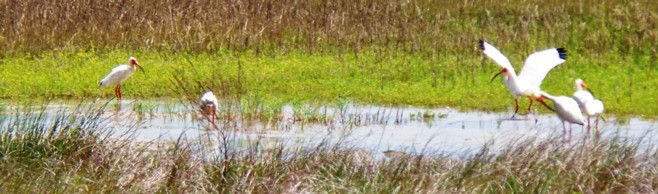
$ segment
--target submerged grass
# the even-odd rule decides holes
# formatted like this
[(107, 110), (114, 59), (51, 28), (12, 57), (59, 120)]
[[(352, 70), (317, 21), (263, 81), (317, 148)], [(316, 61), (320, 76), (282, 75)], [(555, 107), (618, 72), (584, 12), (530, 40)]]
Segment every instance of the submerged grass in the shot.
[[(550, 137), (546, 139), (522, 139), (501, 144), (487, 144), (479, 150), (466, 150), (462, 153), (447, 153), (436, 150), (426, 150), (413, 154), (401, 152), (384, 159), (374, 157), (372, 152), (352, 148), (349, 141), (322, 141), (318, 143), (287, 145), (283, 143), (270, 145), (257, 139), (245, 145), (238, 143), (235, 135), (241, 127), (231, 124), (223, 125), (221, 131), (200, 140), (179, 139), (175, 142), (142, 142), (119, 136), (111, 136), (104, 123), (103, 107), (78, 108), (72, 111), (45, 112), (39, 107), (32, 109), (27, 106), (20, 110), (12, 107), (2, 113), (0, 123), (1, 140), (0, 145), (0, 171), (3, 175), (0, 181), (0, 193), (29, 192), (166, 192), (192, 192), (201, 193), (256, 192), (296, 193), (303, 192), (396, 193), (515, 193), (655, 193), (658, 188), (658, 161), (655, 145), (650, 142), (612, 137), (587, 139), (565, 143), (561, 137)], [(242, 122), (225, 119), (221, 122)]]

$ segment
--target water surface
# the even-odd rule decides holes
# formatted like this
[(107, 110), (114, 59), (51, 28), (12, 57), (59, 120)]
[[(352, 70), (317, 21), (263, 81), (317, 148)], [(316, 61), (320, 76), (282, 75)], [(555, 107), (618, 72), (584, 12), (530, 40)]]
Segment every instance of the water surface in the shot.
[[(117, 137), (129, 131), (132, 138), (142, 141), (174, 141), (180, 138), (187, 140), (211, 139), (217, 142), (221, 141), (221, 136), (229, 135), (235, 139), (242, 140), (244, 145), (257, 140), (264, 146), (284, 143), (287, 146), (314, 145), (324, 141), (334, 143), (341, 141), (344, 145), (377, 153), (387, 150), (395, 150), (407, 152), (419, 152), (423, 150), (438, 150), (449, 153), (480, 149), (485, 143), (494, 142), (498, 145), (526, 138), (545, 138), (562, 136), (569, 141), (595, 137), (587, 134), (583, 126), (573, 125), (571, 136), (564, 136), (561, 123), (555, 115), (551, 113), (532, 115), (521, 115), (515, 120), (509, 120), (511, 114), (506, 112), (485, 112), (473, 111), (463, 112), (450, 108), (387, 107), (383, 106), (349, 104), (338, 107), (316, 107), (296, 110), (291, 106), (281, 107), (281, 115), (270, 120), (250, 119), (240, 119), (240, 114), (236, 113), (232, 119), (218, 118), (215, 123), (220, 130), (215, 130), (206, 117), (201, 115), (196, 105), (184, 102), (129, 100), (124, 100), (120, 106), (110, 105), (104, 111), (102, 117), (106, 119), (106, 124)], [(652, 142), (658, 136), (655, 132), (657, 121), (632, 118), (623, 123), (615, 118), (608, 118), (607, 121), (601, 121), (599, 127), (603, 137), (612, 136), (634, 139), (643, 138)], [(46, 109), (51, 113), (74, 107), (69, 103), (49, 104)], [(221, 109), (219, 115), (226, 113), (227, 109)], [(100, 106), (105, 102), (90, 103)], [(312, 123), (303, 119), (314, 118)]]

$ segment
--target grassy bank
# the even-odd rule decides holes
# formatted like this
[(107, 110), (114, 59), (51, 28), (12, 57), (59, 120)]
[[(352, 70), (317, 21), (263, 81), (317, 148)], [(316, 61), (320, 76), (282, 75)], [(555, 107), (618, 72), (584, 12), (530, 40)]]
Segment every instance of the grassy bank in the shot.
[[(387, 159), (377, 159), (369, 152), (352, 148), (349, 142), (341, 141), (337, 143), (324, 142), (317, 145), (269, 145), (265, 143), (254, 143), (247, 147), (237, 147), (233, 140), (236, 125), (225, 125), (216, 141), (211, 142), (207, 139), (172, 142), (140, 142), (114, 135), (111, 139), (101, 113), (104, 107), (89, 107), (53, 113), (40, 112), (39, 107), (7, 109), (0, 112), (0, 174), (0, 193), (28, 192), (32, 193), (53, 192), (60, 193), (83, 192), (186, 193), (267, 192), (284, 193), (288, 192), (403, 193), (508, 193), (512, 192), (569, 193), (655, 193), (658, 188), (656, 154), (651, 145), (639, 140), (625, 140), (614, 137), (600, 139), (596, 138), (566, 143), (560, 137), (512, 141), (499, 146), (505, 149), (492, 151), (493, 145), (486, 145), (472, 154), (454, 153), (442, 153), (437, 150), (425, 150), (420, 155), (399, 153)], [(126, 134), (135, 129), (124, 129)], [(225, 122), (243, 122), (238, 120)]]
[[(452, 56), (442, 56), (418, 54), (406, 54), (395, 51), (344, 53), (333, 52), (309, 54), (302, 51), (268, 55), (249, 52), (219, 52), (195, 54), (174, 54), (163, 52), (132, 53), (125, 51), (103, 53), (87, 52), (59, 52), (47, 53), (37, 56), (21, 56), (5, 58), (0, 68), (0, 98), (21, 100), (27, 98), (51, 97), (64, 98), (110, 98), (114, 96), (114, 88), (99, 88), (98, 83), (116, 64), (126, 63), (127, 56), (136, 56), (146, 70), (146, 74), (137, 71), (122, 88), (125, 98), (153, 98), (157, 97), (180, 98), (184, 97), (197, 98), (208, 86), (225, 99), (239, 98), (257, 103), (318, 102), (332, 103), (347, 100), (363, 103), (394, 105), (447, 106), (483, 110), (506, 110), (513, 106), (512, 97), (499, 79), (490, 84), (490, 78), (500, 69), (474, 48), (470, 52)], [(629, 65), (626, 61), (637, 61), (642, 64), (645, 59), (627, 58), (612, 55), (604, 55), (599, 58), (585, 58), (577, 54), (572, 54), (568, 61), (550, 72), (542, 88), (552, 94), (571, 95), (575, 89), (573, 82), (576, 78), (583, 78), (599, 98), (603, 100), (609, 113), (654, 116), (658, 115), (658, 103), (653, 86), (658, 85), (657, 70), (645, 65)], [(509, 52), (511, 56), (516, 56), (517, 61), (522, 61), (523, 54)], [(500, 47), (504, 52), (508, 50), (504, 45)], [(527, 104), (527, 100), (523, 98), (522, 103)]]

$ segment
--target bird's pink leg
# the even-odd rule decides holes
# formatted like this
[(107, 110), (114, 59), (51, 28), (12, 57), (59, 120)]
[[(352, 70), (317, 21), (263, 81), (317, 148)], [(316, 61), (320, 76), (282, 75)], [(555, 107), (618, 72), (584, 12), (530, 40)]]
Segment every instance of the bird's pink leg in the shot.
[(212, 112), (212, 118), (211, 118), (207, 121), (211, 121), (210, 122), (214, 128), (215, 130), (219, 130), (219, 129), (215, 123), (216, 111), (215, 107), (213, 105), (212, 109), (213, 107)]
[(562, 121), (563, 129), (563, 134), (566, 135), (566, 127), (564, 121)]
[(212, 116), (211, 121), (214, 125), (216, 114), (216, 110), (214, 106), (213, 107), (212, 114), (213, 112)]
[(590, 118), (588, 115), (587, 121), (587, 125), (588, 123), (587, 128), (587, 133), (590, 134), (591, 125), (590, 124)]
[(517, 114), (519, 109), (518, 100), (517, 98), (513, 99), (515, 100), (515, 111), (511, 118), (514, 119), (516, 115)]
[(530, 101), (527, 111), (528, 113), (532, 113), (532, 109), (531, 109), (533, 102), (533, 98), (532, 97), (528, 97), (528, 98)]
[(122, 97), (121, 92), (121, 85), (117, 85), (117, 88), (119, 101), (121, 101)]
[(599, 126), (598, 128), (599, 118), (598, 116), (595, 121), (595, 128), (598, 132)]
[(120, 85), (117, 85), (115, 88), (115, 94), (119, 100), (120, 102), (121, 99), (120, 94), (120, 90), (119, 92), (120, 88)]

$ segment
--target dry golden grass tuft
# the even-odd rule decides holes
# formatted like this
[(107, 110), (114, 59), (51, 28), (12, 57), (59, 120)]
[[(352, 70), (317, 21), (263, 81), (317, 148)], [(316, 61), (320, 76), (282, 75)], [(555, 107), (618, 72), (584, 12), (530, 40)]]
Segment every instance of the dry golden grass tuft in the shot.
[(577, 53), (591, 55), (605, 51), (613, 51), (625, 54), (648, 52), (655, 58), (656, 50), (652, 45), (658, 41), (658, 5), (649, 0), (589, 2), (583, 1), (452, 1), (429, 1), (423, 0), (401, 1), (343, 1), (297, 0), (274, 1), (268, 0), (244, 1), (224, 0), (175, 1), (167, 0), (154, 2), (141, 0), (125, 1), (49, 1), (28, 0), (24, 1), (4, 1), (0, 3), (0, 27), (0, 52), (12, 51), (38, 53), (48, 50), (69, 49), (108, 49), (125, 48), (138, 50), (193, 51), (210, 51), (222, 49), (241, 50), (286, 50), (300, 48), (310, 52), (326, 49), (356, 50), (373, 47), (397, 49), (409, 52), (425, 52), (445, 54), (459, 54), (475, 49), (474, 42), (479, 39), (495, 39), (497, 43), (509, 43), (521, 48), (531, 45), (566, 45)]

